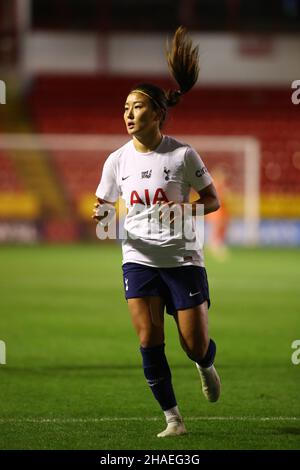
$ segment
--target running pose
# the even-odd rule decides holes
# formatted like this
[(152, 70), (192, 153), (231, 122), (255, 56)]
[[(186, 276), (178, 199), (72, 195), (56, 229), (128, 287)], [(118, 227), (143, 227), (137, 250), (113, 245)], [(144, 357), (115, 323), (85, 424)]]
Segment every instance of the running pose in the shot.
[[(152, 84), (139, 84), (130, 91), (125, 103), (124, 120), (131, 140), (108, 157), (104, 165), (102, 177), (96, 192), (97, 198), (93, 218), (98, 221), (102, 220), (99, 209), (112, 206), (120, 196), (126, 201), (127, 213), (124, 227), (129, 236), (122, 241), (124, 289), (133, 325), (139, 338), (144, 374), (154, 396), (164, 413), (167, 424), (166, 429), (159, 433), (158, 437), (174, 436), (186, 433), (185, 425), (177, 404), (171, 378), (171, 373), (165, 353), (164, 320), (164, 310), (173, 315), (177, 325), (181, 346), (189, 358), (194, 361), (201, 377), (203, 394), (210, 401), (217, 401), (220, 394), (220, 381), (214, 365), (216, 346), (208, 332), (209, 291), (202, 250), (188, 244), (184, 236), (179, 237), (174, 232), (155, 225), (162, 221), (152, 216), (159, 206), (160, 216), (166, 208), (180, 208), (182, 212), (189, 200), (190, 187), (195, 188), (200, 198), (192, 204), (192, 218), (197, 212), (197, 204), (204, 204), (204, 214), (216, 211), (220, 205), (212, 179), (196, 151), (188, 145), (162, 134), (161, 130), (169, 107), (177, 105), (183, 95), (189, 91), (197, 81), (199, 71), (198, 62), (198, 47), (194, 47), (184, 28), (180, 27), (175, 33), (167, 58), (170, 71), (180, 89), (166, 91)], [(175, 224), (175, 215), (171, 217), (171, 226)]]

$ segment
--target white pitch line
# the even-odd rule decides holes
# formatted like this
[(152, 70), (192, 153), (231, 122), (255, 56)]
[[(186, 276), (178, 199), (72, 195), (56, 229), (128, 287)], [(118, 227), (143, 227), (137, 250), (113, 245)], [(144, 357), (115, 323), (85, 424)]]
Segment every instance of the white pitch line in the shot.
[[(117, 417), (83, 418), (51, 418), (33, 417), (31, 418), (0, 418), (0, 424), (4, 424), (41, 423), (39, 424), (48, 423), (58, 424), (77, 423), (93, 423), (127, 421), (158, 421), (162, 419), (158, 417)], [(185, 417), (184, 421), (251, 421), (255, 422), (282, 421), (300, 421), (300, 417), (292, 416), (287, 417), (281, 416), (266, 417), (236, 416), (208, 416), (206, 417)]]

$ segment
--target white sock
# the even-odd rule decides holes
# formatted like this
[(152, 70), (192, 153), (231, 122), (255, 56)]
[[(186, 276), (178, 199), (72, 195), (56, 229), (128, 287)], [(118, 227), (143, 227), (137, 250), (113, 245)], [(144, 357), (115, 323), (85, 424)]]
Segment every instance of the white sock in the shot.
[(174, 407), (164, 411), (164, 413), (167, 423), (173, 422), (174, 421), (178, 421), (178, 420), (182, 421), (182, 417), (177, 406)]

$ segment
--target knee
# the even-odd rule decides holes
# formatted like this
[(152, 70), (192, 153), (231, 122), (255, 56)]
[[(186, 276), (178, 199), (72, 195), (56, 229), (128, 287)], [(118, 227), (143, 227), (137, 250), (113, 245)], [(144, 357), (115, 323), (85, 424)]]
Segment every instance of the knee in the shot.
[(162, 331), (156, 331), (145, 329), (141, 329), (139, 332), (139, 336), (140, 344), (143, 348), (152, 347), (158, 346), (164, 343), (164, 332)]
[(203, 360), (206, 355), (208, 347), (208, 341), (202, 341), (200, 342), (191, 340), (186, 342), (182, 345), (185, 352), (189, 358), (196, 362), (199, 362)]

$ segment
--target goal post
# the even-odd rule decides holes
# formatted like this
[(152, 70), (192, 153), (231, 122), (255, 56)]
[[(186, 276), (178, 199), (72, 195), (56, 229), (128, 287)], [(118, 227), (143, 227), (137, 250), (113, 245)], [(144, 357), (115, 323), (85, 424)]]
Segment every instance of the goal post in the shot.
[[(258, 140), (251, 136), (183, 136), (178, 136), (179, 140), (187, 142), (198, 151), (213, 176), (215, 167), (223, 168), (227, 178), (232, 200), (231, 206), (233, 208), (239, 205), (240, 209), (232, 210), (231, 216), (240, 219), (239, 228), (234, 231), (239, 231), (238, 235), (232, 233), (232, 240), (242, 244), (253, 245), (258, 244), (259, 238), (260, 206), (260, 167), (261, 155), (260, 144)], [(239, 199), (239, 204), (235, 204), (234, 198)]]
[[(256, 245), (259, 239), (260, 205), (260, 145), (258, 140), (252, 136), (190, 135), (173, 135), (180, 141), (191, 145), (200, 155), (211, 174), (217, 180), (216, 172), (222, 172), (226, 182), (226, 196), (230, 222), (229, 227), (229, 243), (249, 245)], [(65, 172), (65, 182), (58, 173), (61, 184), (66, 185), (68, 191), (72, 192), (78, 183), (71, 178), (80, 179), (81, 173), (85, 187), (78, 185), (84, 200), (86, 196), (86, 207), (89, 207), (90, 201), (89, 197), (93, 197), (100, 174), (100, 170), (107, 156), (129, 140), (128, 135), (105, 134), (101, 135), (55, 134), (0, 134), (0, 152), (13, 153), (15, 161), (22, 154), (23, 166), (26, 159), (26, 153), (37, 152), (55, 161), (57, 173), (64, 172), (67, 167), (68, 163), (74, 162), (74, 172)], [(90, 174), (94, 175), (94, 180), (88, 179)]]

